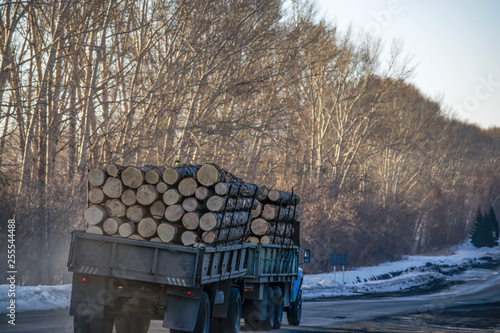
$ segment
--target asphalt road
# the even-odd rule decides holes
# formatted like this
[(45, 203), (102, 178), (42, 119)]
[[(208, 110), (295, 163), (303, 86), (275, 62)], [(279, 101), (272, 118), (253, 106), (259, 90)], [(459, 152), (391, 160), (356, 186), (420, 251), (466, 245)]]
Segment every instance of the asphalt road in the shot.
[[(273, 331), (277, 333), (294, 332), (445, 332), (500, 332), (500, 269), (490, 270), (478, 278), (471, 274), (469, 283), (457, 285), (444, 291), (429, 294), (404, 297), (379, 298), (375, 297), (359, 297), (347, 299), (311, 302), (304, 302), (302, 321), (301, 326), (296, 327), (284, 325), (282, 329)], [(5, 323), (5, 316), (0, 322), (0, 332), (73, 333), (72, 319), (65, 310), (24, 313), (19, 313), (16, 321), (17, 325), (13, 327)], [(167, 329), (161, 328), (161, 321), (153, 321), (149, 333), (168, 333)], [(241, 331), (245, 331), (244, 324)]]

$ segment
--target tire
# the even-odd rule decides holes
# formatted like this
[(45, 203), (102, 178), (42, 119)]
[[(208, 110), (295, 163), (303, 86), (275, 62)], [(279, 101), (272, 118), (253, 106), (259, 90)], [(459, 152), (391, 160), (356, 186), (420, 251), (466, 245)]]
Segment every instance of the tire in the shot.
[[(208, 295), (206, 292), (203, 292), (200, 303), (196, 325), (194, 329), (193, 333), (209, 333), (210, 329), (210, 303)], [(170, 329), (170, 333), (188, 333), (185, 331), (173, 329)]]
[(219, 319), (219, 330), (216, 332), (228, 333), (239, 333), (240, 329), (241, 316), (242, 310), (242, 304), (240, 292), (237, 288), (231, 288), (229, 303), (228, 314), (227, 318), (223, 318)]
[(276, 286), (275, 286), (271, 289), (273, 289), (273, 302), (275, 309), (275, 313), (274, 322), (272, 328), (275, 329), (280, 329), (282, 324), (284, 307), (283, 293), (280, 287)]
[(112, 333), (113, 327), (114, 318), (110, 316), (106, 316), (102, 319), (95, 318), (91, 320), (90, 319), (78, 316), (74, 316), (74, 333)]
[(291, 303), (289, 308), (287, 312), (287, 316), (288, 324), (293, 326), (297, 326), (300, 324), (302, 311), (302, 292), (303, 291), (299, 290), (296, 301)]
[(117, 333), (145, 333), (149, 330), (150, 324), (150, 319), (144, 316), (120, 316), (115, 319), (115, 328)]
[[(270, 287), (268, 287), (267, 292), (263, 301), (254, 301), (253, 309), (248, 316), (245, 317), (245, 324), (251, 329), (257, 331), (271, 331), (274, 325), (275, 315), (275, 307), (273, 301), (273, 289)], [(256, 314), (260, 315), (260, 319), (264, 315), (265, 319), (266, 320), (256, 319)], [(255, 316), (253, 318), (252, 314)]]

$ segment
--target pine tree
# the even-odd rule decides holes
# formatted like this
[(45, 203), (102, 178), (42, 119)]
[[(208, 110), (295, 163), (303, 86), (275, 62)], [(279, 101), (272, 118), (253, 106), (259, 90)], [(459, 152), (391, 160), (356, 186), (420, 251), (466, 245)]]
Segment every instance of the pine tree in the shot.
[(489, 209), (488, 216), (489, 220), (492, 230), (493, 234), (493, 238), (496, 243), (498, 243), (495, 245), (498, 245), (499, 235), (499, 224), (494, 210), (492, 206), (490, 206), (490, 211)]
[(479, 209), (476, 215), (475, 222), (471, 238), (473, 245), (479, 248), (482, 247), (492, 247), (497, 245), (498, 235), (498, 222), (494, 213), (492, 207), (489, 212), (483, 215)]

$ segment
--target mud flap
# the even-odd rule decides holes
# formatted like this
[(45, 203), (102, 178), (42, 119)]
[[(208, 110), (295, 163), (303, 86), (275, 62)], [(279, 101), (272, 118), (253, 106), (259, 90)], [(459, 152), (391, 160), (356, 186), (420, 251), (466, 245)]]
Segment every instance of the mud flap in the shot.
[(191, 332), (194, 330), (197, 320), (202, 291), (200, 290), (194, 291), (188, 296), (185, 290), (173, 290), (171, 289), (167, 291), (167, 296), (165, 313), (162, 327), (167, 328)]

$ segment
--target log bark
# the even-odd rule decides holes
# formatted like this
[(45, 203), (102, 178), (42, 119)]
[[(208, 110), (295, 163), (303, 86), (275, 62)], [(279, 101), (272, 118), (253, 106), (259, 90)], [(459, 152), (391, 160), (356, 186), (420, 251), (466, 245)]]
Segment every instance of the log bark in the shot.
[(186, 165), (178, 167), (169, 167), (165, 168), (163, 175), (163, 181), (169, 185), (174, 185), (183, 179), (187, 177), (195, 177), (197, 172), (201, 166), (198, 165)]
[(199, 186), (196, 190), (195, 195), (196, 198), (200, 200), (205, 201), (209, 198), (215, 195), (215, 193), (213, 190), (203, 186)]
[(204, 202), (198, 201), (198, 199), (194, 197), (188, 197), (183, 200), (182, 205), (185, 211), (188, 212), (200, 211), (205, 210), (206, 206)]
[(195, 212), (190, 212), (185, 214), (184, 214), (182, 218), (182, 224), (186, 229), (191, 230), (195, 230), (199, 227), (200, 221), (199, 213)]
[(216, 241), (223, 242), (237, 240), (244, 238), (244, 234), (245, 230), (244, 226), (238, 226), (240, 227), (221, 229), (220, 231), (218, 230), (207, 231), (203, 232), (202, 237), (202, 241), (205, 243), (210, 244)]
[(181, 240), (182, 244), (188, 246), (193, 245), (199, 241), (199, 236), (197, 232), (191, 231), (187, 230), (189, 231), (184, 231), (181, 236)]
[(187, 177), (187, 178), (182, 179), (178, 184), (177, 188), (180, 194), (181, 194), (186, 197), (189, 197), (195, 194), (196, 190), (198, 186), (198, 183), (195, 178), (191, 177)]
[(96, 187), (92, 189), (91, 189), (88, 194), (88, 199), (90, 203), (95, 205), (98, 204), (103, 203), (106, 199), (106, 197), (101, 187)]
[(138, 188), (144, 183), (144, 171), (136, 167), (130, 166), (128, 166), (121, 174), (121, 179), (124, 185), (128, 186), (128, 187), (137, 189)]
[(162, 194), (166, 192), (169, 188), (167, 184), (165, 182), (161, 181), (160, 182), (159, 181), (157, 185), (156, 183), (156, 188), (158, 192)]
[(260, 238), (260, 243), (263, 244), (268, 244), (287, 245), (292, 245), (292, 241), (290, 238), (286, 238), (275, 236), (269, 235), (265, 235)]
[(129, 239), (140, 240), (144, 240), (142, 241), (146, 240), (145, 238), (138, 234), (134, 234), (128, 237)]
[(261, 218), (259, 218), (252, 221), (251, 226), (251, 230), (253, 234), (258, 236), (269, 235), (274, 235), (283, 237), (291, 237), (293, 228), (290, 223), (280, 222), (276, 223), (274, 222), (270, 222)]
[(212, 186), (219, 182), (230, 183), (245, 183), (242, 179), (228, 172), (215, 164), (204, 164), (199, 169), (196, 176), (199, 183), (204, 186), (209, 187), (207, 186)]
[(176, 238), (178, 231), (179, 228), (176, 226), (166, 222), (162, 222), (157, 228), (157, 232), (158, 236), (162, 241), (163, 242), (168, 243), (172, 242)]
[(137, 232), (143, 237), (148, 238), (153, 237), (156, 233), (159, 222), (153, 218), (151, 217), (145, 217), (139, 221), (137, 228)]
[(179, 193), (177, 189), (168, 189), (163, 195), (163, 202), (168, 206), (177, 204), (181, 202), (183, 198), (181, 194)]
[(253, 198), (255, 194), (257, 201), (259, 197), (265, 199), (263, 192), (260, 187), (254, 184), (244, 183), (219, 183), (215, 185), (215, 191), (218, 195), (222, 196), (226, 196), (234, 198), (239, 197), (246, 197)]
[(206, 213), (200, 218), (200, 229), (207, 231), (220, 228), (226, 228), (230, 226), (230, 224), (233, 226), (238, 226), (245, 225), (247, 222), (252, 220), (252, 212), (226, 212), (223, 218), (223, 213), (216, 213), (212, 212)]
[(114, 199), (118, 198), (122, 195), (123, 191), (124, 190), (122, 181), (120, 179), (112, 177), (109, 177), (105, 182), (103, 189), (104, 194), (110, 198), (114, 198)]
[(112, 199), (105, 204), (105, 208), (108, 216), (111, 217), (124, 217), (126, 214), (127, 207), (118, 199)]
[(277, 190), (270, 190), (268, 194), (268, 199), (278, 204), (281, 202), (282, 206), (295, 205), (299, 204), (300, 200), (299, 196), (290, 192), (286, 192)]
[(103, 227), (102, 227), (104, 232), (109, 235), (113, 235), (117, 233), (119, 229), (119, 228), (124, 222), (121, 218), (115, 217), (110, 217), (112, 218), (107, 218), (103, 223)]
[(148, 184), (144, 184), (139, 187), (136, 194), (137, 198), (137, 202), (142, 205), (146, 205), (146, 206), (150, 205), (157, 200), (159, 196), (155, 186)]
[(161, 200), (158, 200), (151, 205), (150, 210), (151, 215), (156, 219), (162, 219), (164, 216), (166, 208), (164, 204)]
[(183, 215), (185, 214), (185, 212), (182, 206), (183, 205), (178, 204), (176, 205), (168, 206), (166, 209), (165, 213), (165, 217), (168, 221), (172, 222), (176, 222), (181, 220)]
[(135, 205), (137, 201), (136, 192), (134, 189), (127, 189), (122, 193), (121, 200), (126, 206), (130, 206)]
[[(269, 221), (278, 221), (290, 222), (298, 219), (298, 214), (293, 208), (281, 207), (281, 209), (277, 206), (269, 204), (265, 204), (263, 210), (261, 214), (263, 218)], [(279, 210), (279, 216), (277, 215)]]
[(102, 229), (98, 226), (90, 226), (86, 231), (86, 233), (92, 234), (103, 235), (104, 233)]
[(112, 163), (113, 164), (109, 164), (106, 169), (109, 176), (114, 177), (119, 177), (126, 167)]
[(149, 184), (156, 185), (160, 180), (163, 174), (164, 170), (164, 168), (155, 167), (151, 166), (149, 166), (145, 168), (149, 168), (145, 173), (145, 181)]
[(96, 186), (102, 186), (105, 182), (107, 178), (106, 171), (105, 169), (101, 168), (92, 168), (88, 173), (88, 180), (91, 185)]
[(147, 215), (147, 208), (143, 206), (139, 205), (132, 205), (126, 209), (126, 215), (127, 219), (134, 222), (138, 222)]
[(101, 206), (95, 205), (94, 205), (85, 209), (84, 214), (84, 218), (86, 222), (90, 225), (96, 225), (100, 223), (105, 220), (107, 216), (107, 212), (106, 209)]
[(132, 222), (126, 222), (122, 224), (121, 224), (118, 231), (119, 235), (123, 237), (127, 238), (136, 232), (136, 224)]
[(215, 212), (219, 212), (224, 210), (224, 207), (228, 211), (242, 210), (255, 209), (257, 206), (257, 201), (249, 198), (230, 198), (217, 196), (213, 196), (208, 199), (206, 206), (209, 210)]

